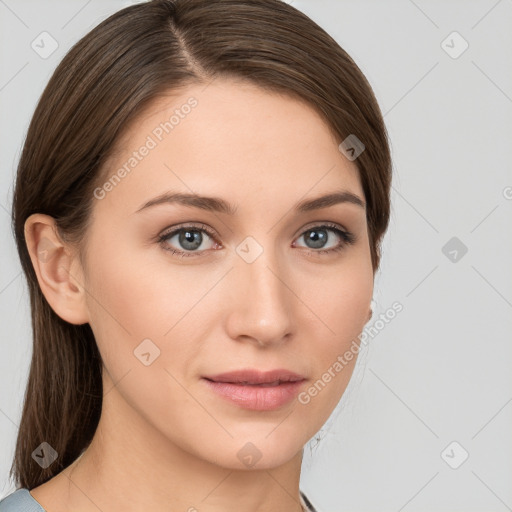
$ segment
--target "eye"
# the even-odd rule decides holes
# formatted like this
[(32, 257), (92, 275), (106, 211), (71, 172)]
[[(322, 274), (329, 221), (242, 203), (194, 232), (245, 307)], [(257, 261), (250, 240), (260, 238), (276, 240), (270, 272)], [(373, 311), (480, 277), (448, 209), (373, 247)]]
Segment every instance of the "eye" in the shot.
[[(340, 251), (347, 246), (355, 243), (356, 238), (353, 234), (341, 229), (336, 224), (326, 223), (325, 224), (314, 226), (310, 228), (301, 235), (298, 240), (302, 238), (306, 241), (306, 247), (311, 249), (311, 253), (325, 254)], [(334, 232), (334, 236), (328, 234)]]
[[(214, 234), (206, 225), (202, 224), (198, 226), (194, 225), (188, 225), (179, 227), (175, 227), (170, 231), (165, 232), (159, 236), (158, 240), (164, 249), (169, 251), (182, 257), (195, 256), (199, 256), (204, 253), (209, 248), (204, 246), (204, 242), (209, 239), (213, 240)], [(218, 246), (217, 242), (213, 242), (213, 247)], [(175, 238), (174, 245), (171, 242)], [(192, 254), (195, 252), (199, 254)]]
[[(203, 224), (197, 225), (189, 224), (175, 227), (165, 232), (158, 236), (158, 241), (164, 249), (180, 257), (192, 257), (201, 256), (208, 253), (208, 249), (218, 249), (222, 247), (215, 239), (215, 235), (209, 227)], [(306, 248), (310, 249), (309, 253), (317, 255), (337, 252), (342, 250), (347, 246), (355, 243), (356, 237), (351, 233), (342, 229), (337, 224), (326, 223), (309, 228), (307, 231), (302, 233), (298, 240), (302, 238), (306, 241)], [(210, 247), (208, 247), (208, 240), (210, 240)]]

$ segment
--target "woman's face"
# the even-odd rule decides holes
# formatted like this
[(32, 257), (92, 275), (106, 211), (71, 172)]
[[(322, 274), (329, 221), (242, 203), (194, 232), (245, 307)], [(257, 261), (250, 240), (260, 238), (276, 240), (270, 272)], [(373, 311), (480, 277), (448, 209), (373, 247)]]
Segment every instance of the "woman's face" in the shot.
[[(155, 102), (126, 135), (108, 166), (107, 179), (96, 191), (81, 283), (86, 291), (87, 314), (103, 359), (109, 400), (119, 399), (116, 407), (131, 417), (120, 419), (119, 433), (149, 435), (198, 457), (228, 468), (242, 468), (257, 460), (257, 468), (272, 468), (293, 458), (329, 417), (348, 384), (356, 360), (342, 357), (353, 347), (367, 320), (374, 285), (363, 193), (355, 163), (343, 155), (323, 120), (308, 106), (291, 98), (265, 92), (255, 86), (217, 79), (208, 86), (194, 85)], [(243, 369), (292, 371), (303, 379), (294, 384), (262, 385), (213, 384), (205, 378)], [(299, 205), (323, 196), (346, 192), (360, 198), (363, 203), (332, 201), (298, 209)], [(165, 200), (176, 194), (194, 195), (197, 199)], [(350, 244), (340, 232), (348, 232), (354, 240)]]

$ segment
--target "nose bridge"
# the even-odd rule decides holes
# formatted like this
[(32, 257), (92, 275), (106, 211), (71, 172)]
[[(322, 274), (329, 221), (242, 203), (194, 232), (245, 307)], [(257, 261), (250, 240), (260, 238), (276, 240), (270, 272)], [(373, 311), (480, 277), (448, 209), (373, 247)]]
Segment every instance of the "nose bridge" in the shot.
[(282, 271), (285, 265), (278, 252), (269, 244), (265, 247), (253, 238), (248, 237), (236, 248), (237, 256), (235, 265), (236, 287), (234, 305), (231, 315), (230, 327), (235, 331), (230, 334), (234, 337), (246, 336), (257, 340), (262, 344), (281, 342), (291, 329), (293, 304), (291, 302), (293, 295), (287, 285), (287, 273)]

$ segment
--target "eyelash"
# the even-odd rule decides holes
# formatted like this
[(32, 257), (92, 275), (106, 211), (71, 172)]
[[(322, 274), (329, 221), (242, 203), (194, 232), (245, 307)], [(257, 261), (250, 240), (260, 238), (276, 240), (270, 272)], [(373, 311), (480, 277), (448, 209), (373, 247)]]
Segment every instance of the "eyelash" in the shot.
[[(181, 257), (198, 257), (203, 255), (208, 251), (183, 251), (172, 248), (166, 245), (168, 239), (181, 232), (186, 230), (193, 231), (206, 232), (211, 239), (215, 240), (215, 234), (209, 227), (204, 224), (196, 225), (189, 224), (175, 227), (170, 231), (165, 231), (158, 236), (158, 242), (163, 249)], [(337, 246), (329, 249), (307, 249), (307, 253), (316, 255), (336, 253), (355, 243), (357, 239), (353, 233), (340, 229), (338, 225), (327, 222), (326, 223), (315, 225), (305, 230), (299, 237), (299, 238), (309, 231), (318, 230), (326, 228), (331, 231), (335, 232), (342, 240)]]

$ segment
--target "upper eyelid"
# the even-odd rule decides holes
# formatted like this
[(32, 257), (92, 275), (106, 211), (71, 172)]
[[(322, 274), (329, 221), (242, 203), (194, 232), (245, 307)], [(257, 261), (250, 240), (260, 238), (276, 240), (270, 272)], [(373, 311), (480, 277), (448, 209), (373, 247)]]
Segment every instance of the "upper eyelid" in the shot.
[[(210, 228), (207, 224), (201, 223), (196, 224), (193, 222), (188, 223), (187, 222), (174, 226), (170, 226), (164, 229), (161, 233), (173, 233), (173, 232), (188, 228), (207, 231), (205, 232), (209, 233), (215, 233), (216, 231), (212, 228)], [(301, 234), (305, 231), (307, 231), (312, 228), (323, 226), (331, 228), (337, 228), (343, 231), (348, 231), (345, 227), (337, 222), (332, 221), (328, 220), (320, 220), (318, 221), (313, 221), (305, 226), (299, 234)]]
[(162, 232), (162, 236), (172, 234), (179, 231), (186, 230), (187, 228), (199, 231), (204, 231), (209, 234), (212, 234), (216, 231), (202, 223), (197, 225), (193, 223), (186, 223), (166, 228)]

